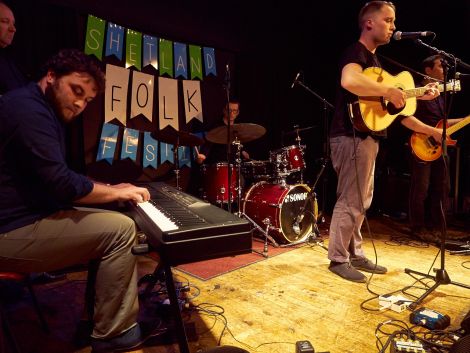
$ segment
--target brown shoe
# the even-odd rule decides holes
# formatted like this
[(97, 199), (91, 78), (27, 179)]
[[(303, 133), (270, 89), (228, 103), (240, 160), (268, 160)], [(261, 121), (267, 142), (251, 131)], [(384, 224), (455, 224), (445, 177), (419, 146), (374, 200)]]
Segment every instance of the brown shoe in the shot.
[(377, 274), (383, 274), (387, 273), (387, 268), (383, 266), (381, 266), (372, 262), (366, 258), (352, 258), (351, 261), (352, 266), (358, 270)]
[(334, 273), (347, 280), (360, 283), (365, 283), (367, 279), (366, 280), (366, 276), (354, 268), (349, 262), (345, 263), (336, 262), (332, 261), (329, 266), (329, 270)]

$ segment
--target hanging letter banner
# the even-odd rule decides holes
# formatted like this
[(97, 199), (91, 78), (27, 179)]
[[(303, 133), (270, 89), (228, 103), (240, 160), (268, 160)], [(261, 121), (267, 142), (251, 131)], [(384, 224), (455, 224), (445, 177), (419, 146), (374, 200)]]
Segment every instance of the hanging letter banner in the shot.
[(178, 94), (177, 85), (178, 81), (174, 79), (160, 77), (158, 78), (159, 90), (159, 124), (160, 130), (164, 129), (168, 125), (179, 131), (178, 116)]
[(153, 66), (157, 71), (158, 69), (158, 38), (151, 36), (147, 35), (143, 35), (143, 67), (145, 67), (149, 65)]
[(127, 28), (126, 45), (126, 68), (133, 66), (140, 70), (142, 66), (141, 67), (142, 60), (141, 56), (142, 48), (142, 33), (128, 29)]
[(127, 97), (128, 93), (129, 71), (124, 68), (108, 64), (106, 66), (106, 77), (105, 100), (105, 122), (108, 122), (115, 118), (118, 119), (121, 124), (125, 126), (126, 124)]
[(212, 76), (217, 76), (216, 70), (215, 53), (214, 48), (203, 47), (204, 64), (205, 72), (205, 76), (207, 76), (210, 74), (214, 75)]
[(202, 102), (201, 97), (200, 81), (183, 80), (182, 84), (183, 88), (184, 101), (186, 124), (190, 121), (195, 118), (202, 122), (203, 122)]
[(201, 46), (189, 45), (190, 66), (191, 78), (190, 76), (191, 79), (198, 78), (202, 80), (203, 79), (202, 74), (201, 53)]
[(131, 108), (130, 117), (131, 119), (140, 114), (142, 114), (150, 121), (152, 121), (153, 111), (154, 83), (154, 76), (147, 74), (134, 70), (133, 72), (132, 87)]
[(92, 54), (96, 56), (100, 60), (102, 60), (103, 46), (104, 41), (105, 25), (105, 21), (97, 17), (90, 15), (88, 15), (85, 44), (84, 52), (89, 55)]
[(161, 160), (162, 165), (164, 162), (169, 161), (170, 163), (174, 163), (173, 146), (173, 145), (162, 142), (160, 142)]
[(123, 60), (122, 59), (124, 40), (124, 28), (118, 25), (109, 22), (108, 25), (107, 37), (105, 55), (108, 56), (115, 55), (119, 60)]
[(160, 39), (159, 46), (159, 56), (160, 72), (160, 76), (164, 74), (168, 74), (171, 77), (173, 77), (173, 47), (172, 42), (164, 39)]
[(135, 162), (137, 157), (137, 151), (139, 139), (139, 131), (134, 129), (129, 128), (125, 128), (124, 130), (122, 143), (121, 156), (121, 160), (126, 159), (124, 158), (129, 158)]
[(189, 167), (191, 167), (190, 152), (190, 148), (187, 146), (180, 146), (178, 150), (179, 168), (180, 168), (185, 165)]
[(186, 44), (179, 43), (175, 42), (174, 45), (174, 60), (175, 74), (175, 78), (181, 76), (186, 79), (188, 78), (187, 63), (187, 55)]
[(111, 164), (113, 160), (116, 148), (119, 130), (119, 127), (113, 124), (107, 124), (103, 124), (96, 161), (104, 160)]
[(158, 162), (157, 158), (158, 154), (158, 141), (152, 138), (150, 134), (152, 134), (149, 132), (144, 132), (144, 136), (143, 157), (143, 168), (150, 166), (156, 169), (158, 166)]

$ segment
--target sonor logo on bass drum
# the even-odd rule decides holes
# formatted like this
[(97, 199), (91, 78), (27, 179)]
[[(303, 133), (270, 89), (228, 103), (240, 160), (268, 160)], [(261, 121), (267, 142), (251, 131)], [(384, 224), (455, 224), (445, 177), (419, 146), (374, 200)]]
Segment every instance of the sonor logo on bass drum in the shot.
[(306, 192), (304, 193), (294, 193), (286, 195), (285, 200), (284, 198), (284, 203), (292, 202), (301, 201), (305, 200), (307, 198), (307, 194)]

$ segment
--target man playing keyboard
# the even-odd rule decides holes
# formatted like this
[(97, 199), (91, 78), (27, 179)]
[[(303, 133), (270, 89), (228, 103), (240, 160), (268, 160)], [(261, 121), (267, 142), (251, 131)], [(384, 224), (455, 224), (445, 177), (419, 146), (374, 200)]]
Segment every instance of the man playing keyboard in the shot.
[(138, 306), (136, 260), (131, 251), (134, 244), (136, 231), (134, 221), (121, 213), (98, 209), (75, 207), (82, 204), (100, 204), (116, 201), (131, 201), (137, 203), (148, 201), (150, 197), (147, 189), (128, 184), (108, 185), (97, 183), (69, 169), (65, 160), (65, 142), (64, 125), (74, 120), (85, 108), (88, 103), (104, 90), (105, 78), (98, 65), (89, 57), (77, 50), (62, 50), (45, 64), (42, 78), (38, 82), (10, 92), (0, 98), (0, 196), (0, 268), (4, 271), (23, 272), (51, 271), (94, 260), (97, 265), (94, 286), (95, 301), (91, 344), (94, 353), (128, 350), (139, 347), (148, 338), (162, 333), (165, 329), (157, 327), (146, 333), (137, 322)]

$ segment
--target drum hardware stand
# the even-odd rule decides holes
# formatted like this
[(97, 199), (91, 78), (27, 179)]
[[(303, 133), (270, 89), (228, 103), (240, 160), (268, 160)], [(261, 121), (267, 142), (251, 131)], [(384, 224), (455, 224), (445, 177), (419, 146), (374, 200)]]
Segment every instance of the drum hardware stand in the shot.
[[(463, 288), (470, 289), (470, 286), (465, 284), (452, 281), (445, 268), (445, 248), (447, 233), (444, 207), (443, 206), (443, 200), (445, 199), (444, 192), (442, 192), (441, 199), (441, 220), (442, 224), (440, 244), (440, 255), (441, 265), (439, 269), (434, 269), (435, 275), (432, 275), (405, 268), (405, 272), (416, 279), (415, 274), (432, 280), (436, 283), (429, 288), (417, 299), (408, 306), (413, 309), (419, 306), (424, 299), (441, 285), (452, 284)], [(418, 39), (415, 42), (431, 50), (435, 53), (440, 55), (443, 59), (441, 61), (444, 75), (443, 90), (444, 107), (443, 122), (442, 127), (443, 127), (441, 144), (442, 148), (442, 157), (446, 166), (448, 160), (447, 149), (447, 138), (446, 134), (447, 120), (447, 108), (448, 110), (446, 95), (448, 74), (448, 64), (445, 59), (449, 59), (455, 65), (454, 69), (456, 69), (457, 64), (470, 69), (470, 65), (463, 62), (456, 57), (443, 51), (429, 45)], [(441, 182), (445, 184), (445, 177)]]
[(266, 226), (266, 231), (245, 213), (241, 212), (239, 212), (241, 216), (245, 217), (248, 221), (254, 225), (264, 236), (265, 237), (263, 251), (261, 252), (257, 250), (252, 249), (252, 251), (266, 258), (268, 258), (268, 240), (276, 247), (280, 247), (280, 246), (269, 234), (269, 229), (273, 227), (271, 225), (271, 221), (268, 217), (263, 220), (263, 224), (267, 225)]
[[(241, 218), (241, 195), (242, 191), (241, 184), (241, 150), (243, 146), (237, 136), (234, 141), (232, 143), (236, 148), (236, 154), (235, 163), (238, 175), (237, 180), (237, 210), (236, 215)], [(229, 183), (229, 188), (231, 188), (231, 186)]]
[(179, 156), (178, 152), (179, 148), (179, 137), (177, 137), (177, 140), (175, 145), (173, 145), (173, 152), (175, 169), (174, 170), (176, 178), (176, 187), (178, 190), (182, 190), (181, 189), (179, 185), (180, 174), (179, 165)]
[[(301, 144), (301, 138), (299, 134), (299, 129), (300, 131), (299, 125), (294, 125), (294, 129), (296, 132), (296, 136), (295, 140), (297, 143), (297, 145), (301, 154), (303, 161), (305, 161), (304, 157), (304, 148)], [(301, 167), (300, 170), (300, 183), (302, 184), (304, 183), (303, 174), (303, 170)], [(304, 163), (304, 167), (305, 169), (305, 162)]]

